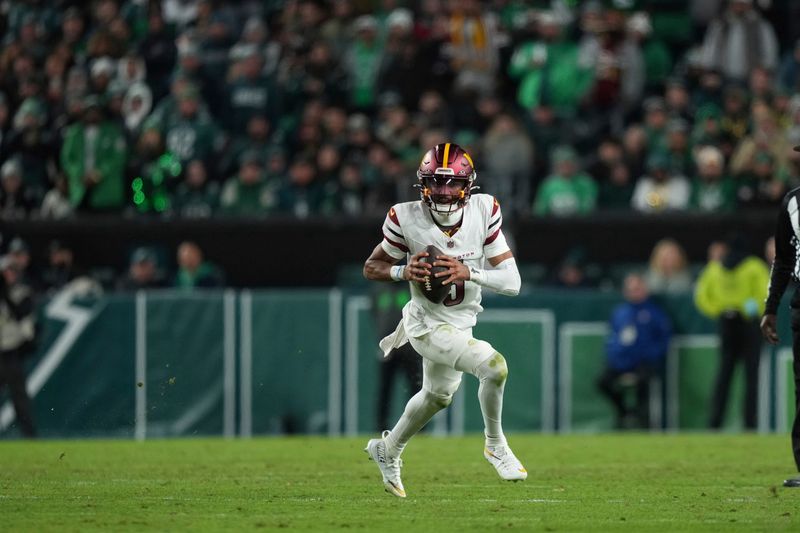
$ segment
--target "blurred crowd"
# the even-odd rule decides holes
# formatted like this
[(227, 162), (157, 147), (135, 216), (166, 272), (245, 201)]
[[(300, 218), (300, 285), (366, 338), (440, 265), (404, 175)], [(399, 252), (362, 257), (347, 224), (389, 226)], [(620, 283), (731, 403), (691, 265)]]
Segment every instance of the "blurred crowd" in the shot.
[(3, 0), (0, 7), (0, 218), (61, 218), (84, 213), (194, 217), (289, 214), (299, 217), (382, 213), (392, 202), (413, 199), (414, 170), (424, 149), (449, 139), (472, 151), (483, 190), (499, 197), (508, 215), (566, 216), (613, 209), (652, 212), (689, 209), (715, 212), (776, 204), (787, 189), (800, 183), (800, 158), (790, 148), (800, 142), (800, 32), (793, 2), (740, 0), (491, 0), (271, 0), (231, 2), (208, 0)]
[(183, 291), (219, 288), (225, 286), (226, 281), (224, 273), (217, 265), (208, 259), (199, 245), (191, 241), (183, 241), (173, 250), (157, 246), (142, 246), (132, 249), (129, 255), (127, 270), (119, 272), (111, 268), (84, 264), (72, 245), (66, 241), (52, 240), (45, 250), (31, 250), (27, 242), (18, 236), (9, 241), (5, 249), (6, 253), (0, 257), (0, 270), (13, 272), (15, 282), (9, 285), (25, 285), (33, 295), (49, 296), (68, 288), (78, 288), (78, 292), (85, 294), (98, 294), (106, 290), (133, 291), (144, 289), (173, 289)]

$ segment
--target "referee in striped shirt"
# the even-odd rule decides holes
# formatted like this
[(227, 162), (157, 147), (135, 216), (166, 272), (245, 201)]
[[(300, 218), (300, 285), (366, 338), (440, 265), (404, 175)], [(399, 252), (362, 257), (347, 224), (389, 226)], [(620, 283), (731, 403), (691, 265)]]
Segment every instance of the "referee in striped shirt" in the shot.
[[(791, 280), (797, 282), (800, 275), (800, 264), (798, 260), (800, 244), (800, 186), (787, 193), (783, 200), (778, 217), (775, 237), (776, 255), (772, 266), (771, 275), (764, 315), (761, 322), (762, 333), (767, 342), (776, 345), (780, 341), (777, 332), (777, 312), (783, 293)], [(792, 341), (796, 412), (791, 434), (793, 452), (798, 471), (800, 471), (800, 290), (796, 290), (790, 303), (791, 311)], [(800, 476), (783, 481), (785, 487), (800, 487)], [(800, 152), (800, 145), (793, 149)]]

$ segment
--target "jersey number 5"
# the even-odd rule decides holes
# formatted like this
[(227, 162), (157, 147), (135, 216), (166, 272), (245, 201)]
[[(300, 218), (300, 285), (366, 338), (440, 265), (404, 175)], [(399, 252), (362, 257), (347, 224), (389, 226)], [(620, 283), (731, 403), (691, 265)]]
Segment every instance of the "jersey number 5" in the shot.
[(451, 284), (449, 293), (442, 303), (448, 307), (457, 305), (463, 302), (465, 294), (465, 285), (463, 280), (459, 280), (452, 283)]

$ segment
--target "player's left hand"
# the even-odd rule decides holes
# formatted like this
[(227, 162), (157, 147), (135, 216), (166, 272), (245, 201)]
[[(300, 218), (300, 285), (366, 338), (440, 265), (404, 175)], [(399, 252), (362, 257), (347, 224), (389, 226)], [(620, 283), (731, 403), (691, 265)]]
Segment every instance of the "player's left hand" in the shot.
[(779, 342), (779, 338), (777, 332), (777, 317), (773, 314), (765, 314), (762, 319), (760, 325), (763, 337), (768, 342), (773, 345), (777, 345)]
[(442, 282), (444, 285), (461, 280), (465, 281), (470, 279), (470, 273), (468, 267), (458, 260), (456, 258), (444, 255), (436, 257), (433, 266), (447, 267), (447, 270), (434, 274), (434, 277), (441, 277), (448, 276), (446, 280)]

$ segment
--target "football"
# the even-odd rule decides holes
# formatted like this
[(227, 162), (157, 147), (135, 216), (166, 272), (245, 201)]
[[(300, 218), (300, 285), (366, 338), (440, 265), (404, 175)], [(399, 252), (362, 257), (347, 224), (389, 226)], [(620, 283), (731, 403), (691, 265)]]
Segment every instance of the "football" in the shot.
[(426, 276), (424, 282), (418, 282), (418, 286), (427, 299), (434, 303), (441, 303), (450, 292), (450, 286), (442, 284), (447, 277), (443, 276), (438, 278), (433, 275), (448, 269), (446, 267), (438, 266), (433, 266), (437, 256), (446, 255), (445, 253), (433, 245), (428, 245), (425, 250), (429, 255), (421, 259), (421, 262), (427, 263), (431, 265), (430, 275)]

